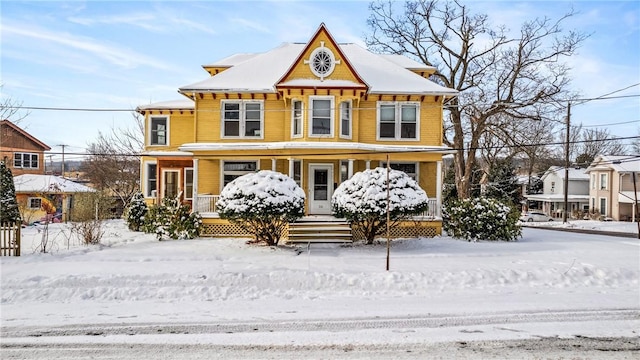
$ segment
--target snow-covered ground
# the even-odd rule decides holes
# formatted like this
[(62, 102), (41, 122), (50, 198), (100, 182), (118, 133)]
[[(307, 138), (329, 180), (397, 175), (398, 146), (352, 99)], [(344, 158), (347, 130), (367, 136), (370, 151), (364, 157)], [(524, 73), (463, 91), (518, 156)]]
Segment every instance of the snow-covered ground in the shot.
[[(443, 354), (451, 354), (451, 344), (485, 341), (527, 340), (544, 338), (565, 339), (600, 337), (638, 340), (640, 325), (640, 242), (636, 239), (525, 228), (521, 241), (509, 243), (468, 242), (447, 238), (396, 240), (391, 244), (390, 271), (386, 271), (386, 245), (341, 247), (336, 245), (312, 245), (310, 249), (283, 246), (271, 248), (245, 244), (243, 239), (200, 239), (157, 242), (153, 235), (129, 232), (121, 220), (108, 221), (101, 246), (84, 246), (71, 236), (67, 224), (50, 224), (50, 237), (56, 243), (49, 254), (35, 253), (41, 237), (40, 227), (23, 228), (22, 257), (1, 258), (1, 284), (2, 358), (44, 358), (52, 356), (48, 351), (66, 344), (106, 346), (137, 344), (148, 349), (135, 357), (157, 356), (162, 346), (197, 346), (210, 355), (213, 346), (223, 358), (247, 353), (250, 358), (269, 358), (269, 350), (300, 347), (315, 349), (310, 358), (344, 357), (371, 358), (373, 348), (381, 359), (399, 349), (435, 354), (428, 347), (446, 343)], [(634, 223), (584, 222), (586, 227), (637, 233)], [(29, 347), (44, 347), (45, 354), (25, 353)], [(640, 345), (633, 351), (615, 353), (623, 357), (640, 352)], [(500, 352), (496, 358), (511, 357), (512, 352)], [(288, 354), (294, 359), (303, 353)]]

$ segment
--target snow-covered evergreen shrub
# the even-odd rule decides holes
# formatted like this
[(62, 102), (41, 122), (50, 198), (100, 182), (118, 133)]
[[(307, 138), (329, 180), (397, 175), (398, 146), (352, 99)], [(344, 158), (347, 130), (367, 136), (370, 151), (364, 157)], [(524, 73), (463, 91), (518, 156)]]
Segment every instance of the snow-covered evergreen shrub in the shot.
[(494, 199), (486, 198), (474, 198), (469, 199), (450, 201), (448, 205), (443, 208), (443, 222), (444, 230), (452, 237), (464, 239), (471, 241), (485, 240), (492, 241), (516, 241), (521, 235), (521, 228), (518, 224), (519, 215), (518, 211)]
[(4, 161), (0, 161), (0, 223), (15, 223), (21, 221), (21, 218), (18, 204), (15, 192), (15, 187), (12, 174), (10, 168), (7, 167)]
[(155, 205), (149, 208), (143, 226), (143, 230), (148, 233), (155, 233), (159, 241), (165, 237), (172, 239), (192, 239), (199, 236), (200, 229), (202, 222), (201, 215), (197, 212), (191, 212), (188, 206), (180, 204), (178, 200), (174, 198), (164, 198), (161, 205)]
[[(332, 208), (334, 216), (344, 218), (354, 226), (364, 229), (366, 244), (372, 244), (376, 236), (381, 234), (386, 228), (387, 216), (387, 169), (379, 167), (354, 174), (351, 178), (342, 183), (335, 191), (332, 197)], [(424, 190), (419, 187), (418, 183), (402, 171), (391, 169), (389, 175), (390, 201), (390, 226), (396, 226), (398, 222), (411, 216), (425, 211), (428, 206), (428, 198)]]
[(140, 192), (134, 193), (134, 195), (129, 205), (126, 210), (125, 218), (129, 229), (133, 231), (141, 231), (148, 211), (148, 207), (144, 200), (144, 195)]
[(257, 242), (265, 242), (270, 246), (277, 245), (289, 223), (301, 218), (304, 214), (304, 205), (305, 195), (303, 190), (289, 177), (281, 173), (267, 170), (263, 170), (255, 173), (250, 173), (237, 178), (225, 186), (216, 205), (220, 217), (236, 224), (254, 236)]

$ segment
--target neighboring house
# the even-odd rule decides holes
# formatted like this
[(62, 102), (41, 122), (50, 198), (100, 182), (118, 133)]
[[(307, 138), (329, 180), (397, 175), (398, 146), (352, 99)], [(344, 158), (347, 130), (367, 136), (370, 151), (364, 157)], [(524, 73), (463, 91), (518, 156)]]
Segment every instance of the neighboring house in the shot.
[(441, 223), (439, 216), (442, 182), (442, 156), (451, 150), (443, 144), (443, 103), (457, 94), (455, 90), (440, 86), (428, 79), (436, 69), (400, 55), (378, 55), (352, 43), (337, 43), (322, 23), (307, 43), (287, 43), (264, 53), (234, 55), (202, 67), (211, 75), (204, 80), (178, 88), (185, 99), (139, 106), (137, 111), (145, 116), (145, 149), (141, 163), (141, 188), (148, 201), (157, 203), (164, 197), (179, 197), (204, 216), (204, 235), (212, 236), (233, 234), (232, 226), (216, 217), (215, 202), (224, 186), (241, 175), (264, 169), (279, 171), (292, 177), (306, 192), (306, 215), (331, 215), (331, 195), (338, 185), (356, 172), (383, 165), (389, 155), (391, 167), (402, 170), (417, 180), (431, 200), (432, 234), (440, 233)]
[(43, 209), (43, 202), (50, 202), (55, 208), (54, 219), (61, 221), (71, 220), (69, 216), (73, 203), (73, 195), (80, 193), (92, 192), (96, 190), (58, 176), (50, 175), (25, 174), (13, 177), (15, 187), (17, 200), (25, 223), (32, 223), (35, 221), (39, 221), (47, 214)]
[[(536, 208), (553, 217), (562, 217), (564, 210), (564, 197), (565, 193), (564, 184), (566, 168), (558, 166), (551, 166), (544, 174), (541, 178), (543, 185), (543, 190), (542, 194), (529, 194), (525, 196), (531, 204), (532, 201), (537, 203)], [(575, 168), (569, 168), (569, 176), (567, 197), (569, 210), (568, 217), (575, 213), (587, 211), (589, 207), (589, 179), (588, 175), (584, 173), (585, 169)]]
[(8, 120), (2, 120), (0, 123), (0, 160), (4, 160), (6, 165), (11, 169), (13, 176), (25, 174), (45, 174), (45, 166), (44, 151), (50, 150), (51, 148), (22, 129)]
[[(634, 205), (640, 196), (640, 156), (616, 156), (598, 155), (586, 170), (590, 180), (589, 196), (590, 200), (590, 210), (594, 212), (598, 212), (603, 216), (618, 221), (636, 221), (638, 218), (637, 207)], [(634, 172), (635, 174), (635, 189), (634, 186)]]

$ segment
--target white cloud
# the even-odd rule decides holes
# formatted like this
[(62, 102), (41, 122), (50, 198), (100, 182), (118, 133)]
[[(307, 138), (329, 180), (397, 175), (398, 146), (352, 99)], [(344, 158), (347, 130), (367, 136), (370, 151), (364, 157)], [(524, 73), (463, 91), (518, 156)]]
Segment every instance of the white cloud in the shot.
[(73, 23), (88, 26), (99, 24), (110, 25), (123, 25), (121, 24), (129, 25), (152, 31), (163, 31), (162, 27), (158, 26), (156, 19), (153, 15), (146, 13), (133, 13), (129, 14), (124, 14), (107, 16), (103, 16), (92, 18), (87, 16), (75, 17), (77, 16), (68, 17), (67, 20)]
[(250, 30), (253, 30), (265, 33), (271, 33), (271, 31), (266, 27), (257, 22), (251, 21), (247, 19), (241, 18), (232, 18), (228, 20), (232, 23), (239, 25)]
[(52, 43), (59, 45), (66, 48), (70, 51), (80, 51), (123, 68), (135, 68), (141, 66), (147, 66), (158, 69), (165, 70), (171, 69), (170, 65), (165, 63), (130, 50), (121, 48), (115, 45), (103, 44), (97, 39), (73, 35), (63, 32), (57, 32), (32, 26), (23, 26), (4, 23), (2, 27), (3, 35), (3, 42), (7, 41), (9, 35), (36, 40), (44, 42), (43, 47)]

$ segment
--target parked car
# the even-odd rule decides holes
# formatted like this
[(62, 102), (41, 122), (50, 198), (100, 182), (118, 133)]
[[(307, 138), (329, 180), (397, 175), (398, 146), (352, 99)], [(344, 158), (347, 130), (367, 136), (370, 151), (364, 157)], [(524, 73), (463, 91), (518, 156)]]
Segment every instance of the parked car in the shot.
[(536, 211), (530, 211), (528, 212), (522, 213), (520, 217), (520, 221), (527, 222), (540, 222), (553, 221), (553, 218), (547, 215), (542, 212)]

